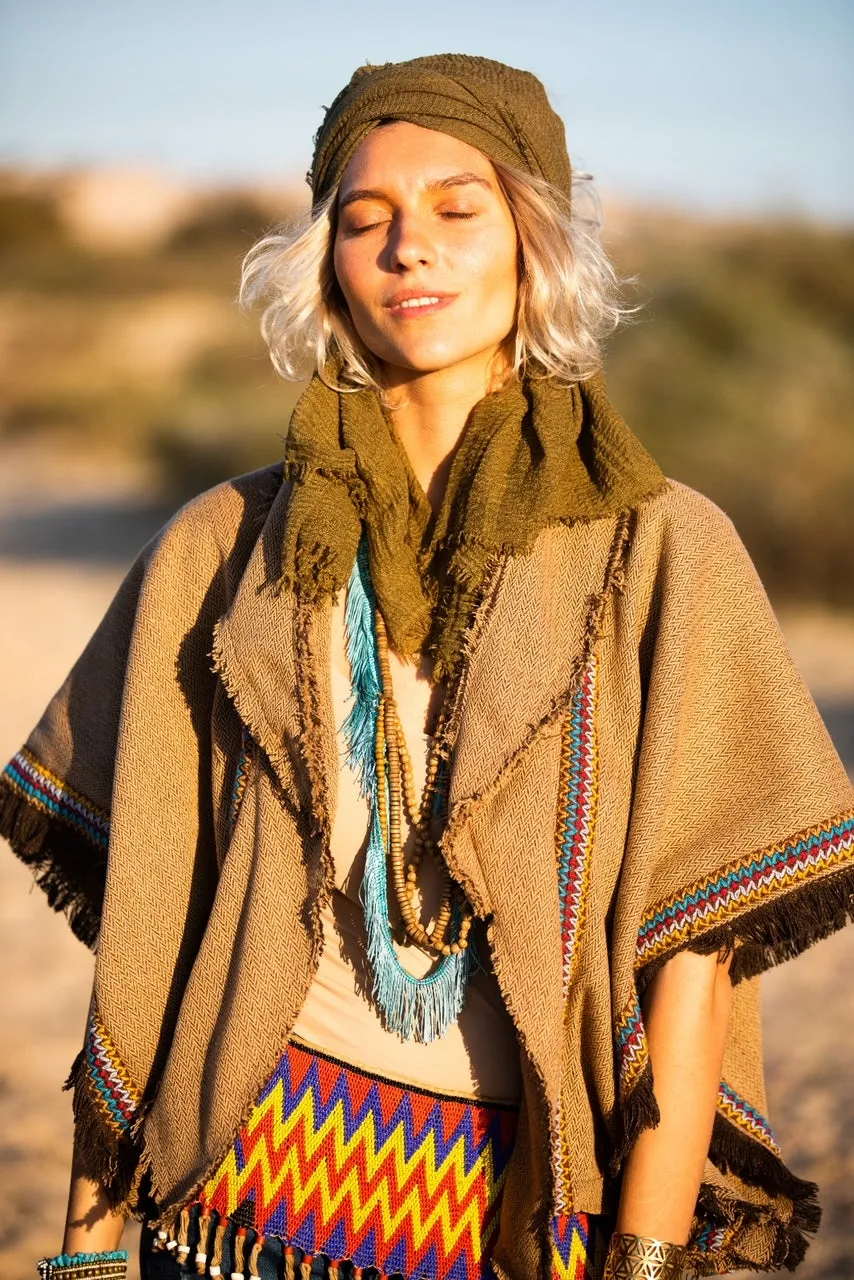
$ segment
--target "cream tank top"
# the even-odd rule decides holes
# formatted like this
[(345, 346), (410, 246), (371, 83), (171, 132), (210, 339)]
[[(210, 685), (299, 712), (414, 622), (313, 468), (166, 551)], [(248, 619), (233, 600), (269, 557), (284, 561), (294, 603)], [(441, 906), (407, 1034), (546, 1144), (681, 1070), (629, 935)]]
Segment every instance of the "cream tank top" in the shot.
[[(445, 1093), (494, 1101), (517, 1102), (521, 1094), (521, 1074), (517, 1036), (489, 963), (484, 934), (474, 931), (481, 966), (469, 979), (463, 1012), (442, 1038), (429, 1044), (403, 1040), (385, 1028), (371, 998), (371, 975), (367, 964), (365, 922), (359, 895), (370, 821), (369, 803), (360, 792), (357, 774), (346, 762), (346, 743), (341, 729), (352, 705), (344, 623), (345, 592), (341, 592), (332, 612), (332, 694), (339, 749), (338, 799), (331, 835), (331, 851), (335, 868), (335, 890), (321, 914), (325, 942), (319, 964), (292, 1035), (350, 1064), (402, 1082)], [(423, 716), (419, 716), (421, 733), (411, 707), (407, 716), (397, 686), (416, 679), (412, 667), (392, 677), (419, 796), (424, 786), (429, 738), (423, 731)], [(401, 964), (415, 976), (425, 976), (434, 965), (434, 959), (415, 945), (394, 945)], [(419, 873), (424, 900), (430, 905), (438, 899), (438, 876), (426, 858)]]

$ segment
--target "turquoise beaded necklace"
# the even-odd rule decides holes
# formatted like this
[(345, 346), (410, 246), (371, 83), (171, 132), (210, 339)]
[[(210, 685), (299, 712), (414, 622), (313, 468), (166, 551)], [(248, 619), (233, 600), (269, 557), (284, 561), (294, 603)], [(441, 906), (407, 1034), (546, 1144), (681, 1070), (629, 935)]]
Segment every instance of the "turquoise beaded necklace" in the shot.
[[(366, 920), (368, 958), (372, 975), (373, 997), (387, 1027), (403, 1039), (426, 1043), (442, 1037), (456, 1020), (464, 1004), (467, 982), (475, 962), (471, 946), (459, 953), (441, 957), (429, 975), (419, 979), (404, 968), (395, 952), (389, 916), (388, 870), (389, 850), (380, 815), (379, 788), (384, 787), (388, 812), (388, 772), (378, 775), (376, 749), (377, 724), (381, 695), (381, 678), (374, 617), (375, 597), (370, 575), (368, 545), (364, 535), (360, 542), (347, 589), (345, 624), (354, 702), (342, 728), (347, 745), (347, 761), (358, 773), (361, 791), (370, 803), (370, 826), (364, 876), (360, 892)], [(459, 909), (455, 906), (454, 924), (459, 927)]]

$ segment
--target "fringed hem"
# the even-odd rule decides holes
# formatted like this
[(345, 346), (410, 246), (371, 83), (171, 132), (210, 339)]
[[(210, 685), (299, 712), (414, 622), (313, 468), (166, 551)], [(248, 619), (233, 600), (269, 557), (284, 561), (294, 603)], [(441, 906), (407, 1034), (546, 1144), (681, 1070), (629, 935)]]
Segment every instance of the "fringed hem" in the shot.
[(616, 1177), (639, 1137), (645, 1130), (657, 1127), (660, 1121), (660, 1111), (654, 1091), (652, 1065), (648, 1060), (639, 1075), (631, 1091), (621, 1104), (620, 1111), (621, 1135), (610, 1163), (610, 1172)]
[(798, 832), (773, 847), (757, 850), (650, 908), (640, 928), (637, 941), (636, 978), (638, 993), (642, 993), (661, 966), (680, 950), (688, 949), (704, 954), (718, 951), (732, 955), (730, 974), (735, 983), (800, 954), (805, 949), (854, 920), (854, 811), (847, 811)]
[(136, 1213), (141, 1182), (146, 1172), (146, 1166), (134, 1138), (139, 1126), (139, 1117), (134, 1125), (121, 1133), (107, 1122), (103, 1107), (93, 1091), (87, 1051), (86, 1046), (77, 1055), (63, 1089), (73, 1091), (72, 1104), (75, 1126), (75, 1157), (83, 1174), (101, 1185), (112, 1208), (122, 1210), (129, 1215)]
[[(701, 1187), (697, 1217), (699, 1224), (692, 1234), (686, 1258), (687, 1269), (698, 1276), (720, 1274), (740, 1269), (758, 1271), (787, 1269), (793, 1272), (803, 1260), (812, 1235), (819, 1229), (821, 1217), (817, 1184), (797, 1178), (774, 1153), (747, 1136), (719, 1114), (715, 1119), (710, 1151), (711, 1161), (725, 1173), (732, 1172), (744, 1182), (758, 1186), (767, 1192), (772, 1202), (766, 1206), (758, 1206), (705, 1184)], [(751, 1241), (761, 1240), (761, 1250)]]
[[(725, 1081), (721, 1081), (708, 1159), (723, 1173), (763, 1192), (768, 1202), (759, 1205), (738, 1195), (738, 1182), (729, 1190), (704, 1184), (701, 1190), (686, 1263), (688, 1272), (696, 1275), (719, 1274), (739, 1269), (794, 1269), (804, 1257), (811, 1235), (819, 1228), (818, 1186), (795, 1176), (783, 1162), (773, 1134), (765, 1119)], [(660, 1116), (639, 1004), (636, 1000), (616, 1025), (618, 1068), (623, 1083), (614, 1152), (610, 1165), (611, 1176), (618, 1177), (632, 1149), (643, 1131), (657, 1126)]]
[(352, 1256), (332, 1257), (324, 1251), (310, 1252), (295, 1242), (276, 1234), (265, 1235), (246, 1223), (239, 1209), (230, 1219), (197, 1200), (182, 1208), (168, 1225), (148, 1224), (152, 1251), (168, 1251), (187, 1271), (217, 1279), (229, 1277), (233, 1280), (259, 1280), (261, 1251), (270, 1245), (282, 1256), (275, 1259), (276, 1273), (284, 1280), (307, 1280), (316, 1275), (316, 1264), (322, 1261), (324, 1280), (401, 1280), (415, 1280), (398, 1269), (387, 1272), (375, 1261), (355, 1262)]
[(637, 971), (636, 980), (639, 993), (644, 991), (660, 968), (674, 955), (685, 949), (702, 954), (720, 953), (731, 957), (730, 976), (733, 984), (757, 975), (800, 954), (814, 944), (830, 936), (854, 920), (854, 864), (814, 881), (801, 884), (727, 922), (711, 926), (706, 931), (693, 933), (674, 943)]
[(64, 913), (73, 932), (87, 947), (94, 950), (98, 937), (106, 874), (106, 858), (103, 850), (63, 819), (50, 815), (0, 777), (0, 831), (22, 862), (30, 868), (38, 885), (46, 894), (48, 903), (53, 909)]
[[(719, 1112), (715, 1117), (708, 1158), (724, 1174), (733, 1174), (743, 1182), (761, 1189), (769, 1198), (767, 1206), (759, 1206), (706, 1184), (702, 1186), (686, 1263), (687, 1272), (700, 1276), (726, 1273), (738, 1269), (758, 1270), (795, 1269), (803, 1259), (812, 1234), (819, 1228), (821, 1215), (817, 1184), (797, 1178), (771, 1147), (750, 1136)], [(654, 1094), (651, 1064), (647, 1063), (621, 1110), (622, 1136), (611, 1163), (611, 1173), (616, 1176), (641, 1133), (659, 1123), (659, 1109)], [(762, 1252), (755, 1246), (757, 1227), (761, 1227)]]
[[(686, 1257), (686, 1273), (699, 1276), (722, 1274), (737, 1270), (793, 1270), (802, 1262), (812, 1236), (820, 1226), (821, 1212), (817, 1184), (797, 1178), (774, 1152), (746, 1134), (720, 1114), (716, 1114), (708, 1158), (724, 1174), (734, 1173), (744, 1183), (758, 1187), (769, 1196), (769, 1205), (759, 1206), (706, 1184), (701, 1187), (695, 1221)], [(611, 1163), (611, 1173), (616, 1176), (641, 1132), (658, 1124), (660, 1112), (654, 1095), (651, 1066), (647, 1064), (622, 1111), (623, 1137)], [(762, 1239), (761, 1252), (756, 1248), (756, 1239)]]
[(798, 955), (815, 943), (829, 936), (854, 920), (854, 865), (792, 889), (776, 899), (755, 908), (745, 916), (713, 928), (701, 937), (688, 940), (689, 949), (702, 953), (718, 951), (732, 952), (731, 976), (733, 983), (749, 978)]

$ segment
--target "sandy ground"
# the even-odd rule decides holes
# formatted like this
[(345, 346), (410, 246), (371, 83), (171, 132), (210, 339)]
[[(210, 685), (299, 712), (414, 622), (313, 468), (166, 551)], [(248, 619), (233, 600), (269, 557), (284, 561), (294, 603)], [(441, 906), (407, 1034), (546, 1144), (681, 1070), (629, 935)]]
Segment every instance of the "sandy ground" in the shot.
[[(3, 977), (0, 1058), (0, 1274), (5, 1280), (34, 1274), (33, 1261), (60, 1248), (71, 1138), (70, 1100), (59, 1088), (80, 1043), (91, 978), (92, 958), (31, 888), (29, 874), (9, 855), (0, 857), (0, 961)], [(16, 750), (102, 614), (130, 558), (158, 514), (156, 500), (101, 485), (68, 501), (68, 474), (49, 476), (42, 509), (16, 496), (15, 467), (9, 467), (0, 488), (5, 514), (0, 520), (0, 756), (4, 760)], [(833, 1280), (854, 1276), (854, 1007), (854, 930), (847, 930), (765, 978), (765, 1027), (771, 1117), (782, 1145), (796, 1171), (822, 1185), (826, 1222), (800, 1275)], [(854, 767), (854, 619), (805, 612), (784, 620), (788, 640), (850, 767)]]

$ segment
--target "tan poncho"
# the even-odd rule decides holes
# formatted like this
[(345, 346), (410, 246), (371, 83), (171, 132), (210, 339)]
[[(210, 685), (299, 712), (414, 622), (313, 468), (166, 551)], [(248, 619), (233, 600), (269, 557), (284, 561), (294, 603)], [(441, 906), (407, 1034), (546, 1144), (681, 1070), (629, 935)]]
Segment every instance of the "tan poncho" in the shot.
[[(692, 1236), (691, 1261), (701, 1272), (795, 1264), (817, 1219), (815, 1189), (787, 1171), (765, 1118), (756, 973), (834, 930), (853, 914), (854, 795), (813, 704), (791, 662), (757, 577), (728, 519), (706, 499), (674, 482), (631, 513), (545, 528), (528, 554), (499, 556), (471, 626), (450, 725), (451, 779), (445, 858), (488, 928), (496, 973), (520, 1038), (525, 1085), (518, 1140), (508, 1173), (496, 1263), (504, 1280), (539, 1280), (552, 1274), (552, 1223), (569, 1212), (613, 1210), (619, 1169), (638, 1132), (657, 1117), (639, 998), (655, 969), (678, 949), (734, 947), (735, 1001), (715, 1127)], [(330, 689), (331, 602), (308, 606), (276, 588), (289, 495), (276, 467), (219, 487), (188, 505), (141, 554), (84, 654), (4, 778), (1, 827), (84, 941), (97, 945), (95, 1000), (87, 1043), (73, 1070), (79, 1136), (94, 1171), (120, 1199), (147, 1188), (164, 1223), (218, 1164), (276, 1062), (306, 993), (318, 955), (317, 903), (329, 890), (328, 839), (338, 768)]]

